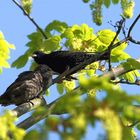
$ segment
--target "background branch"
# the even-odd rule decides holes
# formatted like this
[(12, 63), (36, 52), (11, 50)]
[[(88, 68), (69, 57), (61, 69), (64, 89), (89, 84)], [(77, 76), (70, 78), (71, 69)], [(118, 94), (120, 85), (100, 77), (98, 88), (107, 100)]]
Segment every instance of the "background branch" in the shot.
[(135, 82), (131, 82), (124, 80), (121, 79), (121, 80), (114, 82), (111, 83), (118, 84), (118, 83), (131, 85), (136, 85), (140, 86), (140, 83), (136, 80)]
[[(74, 89), (70, 94), (66, 94), (57, 99), (51, 103), (47, 105), (44, 106), (46, 110), (44, 113), (45, 114), (38, 114), (36, 117), (32, 116), (31, 116), (22, 122), (17, 125), (19, 127), (24, 129), (28, 129), (29, 128), (41, 120), (42, 120), (48, 117), (48, 115), (58, 115), (63, 114), (68, 112), (65, 109), (65, 105), (64, 108), (58, 109), (55, 108), (60, 106), (61, 106), (61, 101), (65, 99), (72, 98), (73, 94), (74, 96), (76, 92), (77, 93), (80, 95), (84, 93), (80, 88), (81, 87), (77, 87), (76, 89), (75, 87), (75, 91)], [(123, 74), (134, 70), (135, 69), (126, 70), (123, 66), (121, 67), (117, 67), (112, 70), (114, 71), (110, 71), (102, 75), (100, 75), (100, 77), (105, 76), (105, 77), (109, 77), (111, 79), (115, 77), (121, 76)], [(140, 62), (140, 58), (138, 59), (136, 60)]]
[[(17, 125), (19, 127), (24, 129), (28, 129), (29, 128), (38, 122), (46, 118), (50, 115), (59, 115), (66, 114), (67, 112), (67, 111), (64, 105), (61, 105), (65, 102), (66, 102), (66, 100), (71, 98), (72, 100), (73, 96), (75, 96), (83, 94), (83, 92), (80, 87), (78, 87), (74, 89), (70, 94), (66, 94), (60, 97), (51, 103), (47, 105), (44, 106), (44, 107), (46, 111), (42, 112), (44, 113), (38, 114), (36, 115), (38, 116), (35, 116), (33, 115), (26, 119), (22, 122)], [(63, 108), (61, 107), (63, 106)]]
[(116, 23), (118, 23), (118, 27), (117, 25), (118, 29), (116, 33), (116, 34), (108, 47), (108, 52), (109, 60), (108, 58), (109, 67), (109, 71), (111, 71), (111, 60), (110, 62), (111, 58), (111, 49), (115, 41), (120, 33), (121, 30), (123, 26), (122, 26), (125, 21), (124, 17), (123, 19)]
[(41, 98), (36, 98), (32, 100), (29, 100), (31, 101), (20, 105), (14, 109), (12, 111), (14, 115), (14, 116), (19, 117), (24, 114), (32, 110), (37, 107), (43, 105), (41, 106), (46, 105), (46, 102), (44, 98), (43, 97)]

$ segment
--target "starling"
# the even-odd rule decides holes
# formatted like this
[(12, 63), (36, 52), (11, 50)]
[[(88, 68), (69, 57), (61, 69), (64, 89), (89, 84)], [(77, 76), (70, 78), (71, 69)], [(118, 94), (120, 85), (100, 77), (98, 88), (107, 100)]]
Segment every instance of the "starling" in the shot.
[(9, 104), (14, 104), (18, 106), (19, 105), (29, 101), (40, 96), (40, 98), (44, 91), (45, 93), (46, 88), (50, 83), (51, 85), (52, 80), (52, 76), (53, 72), (47, 65), (40, 65), (33, 71), (26, 71), (20, 74), (16, 80), (7, 88), (4, 94), (0, 96), (0, 104), (2, 104), (4, 106), (11, 105)]
[[(45, 64), (49, 66), (54, 72), (56, 72), (60, 74), (62, 73), (69, 68), (70, 69), (76, 66), (89, 59), (93, 57), (95, 57), (95, 53), (82, 52), (78, 52), (62, 51), (56, 51), (49, 54), (46, 54), (40, 51), (35, 51), (32, 56), (36, 63), (41, 64)], [(108, 59), (105, 55), (105, 57), (100, 58), (100, 60), (106, 60)], [(76, 73), (77, 71), (74, 72), (69, 75)]]

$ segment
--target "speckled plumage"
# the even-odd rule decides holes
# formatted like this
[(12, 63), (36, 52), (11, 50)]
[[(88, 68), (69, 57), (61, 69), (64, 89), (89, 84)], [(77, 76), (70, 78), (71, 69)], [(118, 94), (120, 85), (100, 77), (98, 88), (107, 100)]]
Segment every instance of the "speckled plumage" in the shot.
[[(47, 54), (46, 54), (40, 51), (35, 51), (32, 56), (36, 63), (41, 64), (45, 64), (47, 65), (54, 71), (61, 74), (62, 73), (68, 68), (70, 69), (89, 59), (95, 56), (95, 54), (94, 53), (80, 52), (61, 51), (51, 52), (53, 53)], [(108, 57), (104, 57), (100, 58), (100, 60), (106, 60), (107, 58)], [(73, 72), (75, 73), (78, 71)]]
[(12, 104), (19, 105), (26, 102), (29, 102), (30, 100), (35, 98), (42, 94), (46, 89), (47, 85), (51, 83), (52, 81), (52, 71), (48, 66), (44, 65), (40, 65), (33, 71), (26, 71), (20, 74), (16, 80), (7, 88), (4, 94), (0, 96), (0, 104), (3, 104), (1, 105), (6, 106)]

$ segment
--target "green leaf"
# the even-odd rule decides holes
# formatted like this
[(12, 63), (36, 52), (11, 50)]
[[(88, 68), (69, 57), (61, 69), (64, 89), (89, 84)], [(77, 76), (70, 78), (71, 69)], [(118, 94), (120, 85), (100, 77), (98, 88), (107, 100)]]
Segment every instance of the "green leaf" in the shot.
[(39, 132), (35, 130), (32, 130), (26, 134), (24, 138), (24, 140), (31, 140), (31, 139), (35, 140), (39, 140), (40, 139)]
[(112, 0), (112, 3), (115, 4), (119, 3), (120, 0)]
[(128, 57), (127, 62), (122, 63), (121, 62), (120, 67), (124, 67), (126, 71), (127, 70), (130, 71), (128, 70), (133, 70), (124, 74), (125, 75), (119, 76), (131, 82), (134, 82), (135, 80), (136, 75), (138, 78), (140, 75), (140, 73), (136, 70), (134, 70), (132, 69), (139, 69), (140, 68), (139, 63), (139, 62), (134, 59), (130, 58), (129, 59)]
[(32, 6), (32, 0), (21, 0), (21, 3), (24, 10), (29, 14), (30, 14)]
[(87, 3), (91, 0), (81, 0), (85, 3)]
[(54, 30), (58, 32), (63, 33), (68, 26), (65, 22), (57, 21), (59, 20), (55, 20), (53, 21), (49, 24), (46, 26), (45, 31), (47, 34), (49, 32), (50, 34), (50, 31)]
[(140, 112), (140, 109), (137, 107), (130, 105), (124, 107), (124, 111), (122, 112), (124, 112), (124, 116), (130, 120), (133, 121), (139, 120), (140, 118), (140, 114), (139, 116)]
[[(122, 51), (127, 47), (127, 45), (126, 41), (125, 43), (123, 43), (112, 50), (112, 52), (119, 51), (117, 50)], [(118, 40), (118, 39), (117, 38), (117, 40)]]
[(97, 32), (98, 38), (100, 41), (106, 45), (109, 45), (113, 39), (116, 33), (108, 29), (103, 29), (105, 30), (101, 30)]
[(7, 63), (7, 59), (9, 59), (10, 58), (9, 53), (10, 53), (10, 49), (15, 49), (14, 45), (8, 43), (4, 38), (4, 36), (2, 32), (0, 32), (0, 74), (2, 71), (2, 67), (9, 68), (10, 68), (10, 66), (8, 62)]
[(136, 128), (139, 130), (140, 130), (140, 124), (137, 124)]
[(61, 34), (61, 37), (64, 38), (70, 39), (74, 37), (74, 34), (71, 28), (67, 28), (64, 32), (64, 33)]
[(10, 66), (6, 60), (5, 62), (5, 60), (0, 58), (0, 65), (1, 67), (10, 68)]
[(132, 69), (140, 69), (140, 62), (132, 58), (130, 58), (126, 61), (134, 68)]
[(63, 94), (64, 90), (64, 88), (62, 84), (57, 84), (57, 91), (61, 94)]
[[(12, 139), (15, 140), (23, 140), (24, 134), (25, 136), (25, 131), (23, 129), (19, 128), (18, 129), (14, 123), (16, 119), (16, 118), (12, 111), (7, 111), (2, 115), (0, 117), (0, 124), (1, 128), (0, 139), (3, 140), (10, 140), (12, 136)], [(9, 133), (11, 135), (6, 135)]]
[(89, 77), (94, 75), (95, 74), (95, 70), (91, 69), (92, 70), (88, 70), (86, 71), (88, 76), (89, 76)]
[(91, 28), (86, 24), (83, 24), (79, 27), (82, 29), (80, 29), (82, 32), (82, 39), (85, 40), (90, 40), (92, 37), (93, 33), (93, 29)]
[(94, 47), (97, 46), (100, 42), (99, 40), (95, 40), (96, 36), (97, 35), (93, 34), (93, 29), (86, 25), (87, 24), (81, 24), (83, 25), (78, 26), (80, 25), (73, 25), (70, 29), (70, 27), (66, 29), (64, 33), (61, 34), (61, 37), (65, 39), (66, 39), (65, 43), (64, 43), (66, 47), (67, 47), (71, 50), (78, 51), (93, 52), (94, 51), (95, 53), (95, 49), (98, 49)]
[(58, 35), (54, 36), (53, 36), (44, 41), (43, 43), (44, 49), (43, 47), (44, 51), (52, 51), (60, 49), (61, 47), (59, 44), (61, 39), (60, 36), (56, 36)]
[(125, 0), (121, 0), (121, 4), (123, 12), (123, 15), (127, 18), (132, 18), (133, 14), (133, 11), (135, 3), (134, 0), (129, 0), (131, 1)]
[(69, 81), (65, 80), (63, 82), (63, 87), (65, 88), (66, 92), (68, 92), (72, 91), (75, 87), (75, 81), (73, 80)]
[(40, 32), (34, 32), (30, 34), (27, 36), (30, 40), (35, 40), (40, 41), (38, 40), (42, 39), (42, 36)]
[(111, 61), (113, 62), (117, 62), (128, 59), (129, 58), (131, 57), (126, 53), (122, 51), (112, 51), (111, 56)]
[(16, 60), (12, 63), (12, 67), (21, 68), (22, 67), (27, 63), (28, 57), (27, 55), (23, 55), (21, 56)]
[(135, 76), (133, 72), (129, 72), (121, 76), (122, 77), (126, 80), (128, 80), (130, 82), (134, 82), (135, 80), (134, 76)]
[[(102, 122), (107, 134), (108, 140), (121, 140), (122, 138), (122, 128), (119, 117), (114, 110), (109, 109), (111, 108), (106, 107), (104, 108), (100, 108), (96, 110), (94, 114), (95, 114), (95, 116), (99, 118)], [(109, 125), (112, 123), (113, 121), (113, 125)], [(118, 133), (113, 133), (116, 132)]]
[(26, 45), (29, 47), (30, 47), (30, 49), (36, 50), (40, 50), (42, 47), (43, 41), (43, 37), (41, 33), (39, 32), (34, 32), (32, 33), (27, 36), (30, 40)]
[(0, 75), (2, 72), (2, 67), (0, 67)]
[(102, 23), (102, 8), (103, 0), (94, 0), (96, 1), (91, 4), (90, 5), (91, 11), (92, 9), (92, 14), (93, 20), (97, 25), (101, 25)]
[(104, 6), (105, 4), (106, 8), (110, 8), (109, 7), (111, 3), (111, 1), (109, 0), (104, 0)]
[(45, 93), (45, 94), (47, 97), (50, 93), (49, 89), (47, 89)]
[(13, 44), (9, 44), (9, 48), (11, 49), (15, 49), (15, 46)]
[(122, 135), (123, 134), (122, 140), (125, 140), (127, 137), (127, 140), (134, 140), (135, 138), (134, 134), (133, 130), (134, 132), (133, 128), (129, 127), (123, 127)]

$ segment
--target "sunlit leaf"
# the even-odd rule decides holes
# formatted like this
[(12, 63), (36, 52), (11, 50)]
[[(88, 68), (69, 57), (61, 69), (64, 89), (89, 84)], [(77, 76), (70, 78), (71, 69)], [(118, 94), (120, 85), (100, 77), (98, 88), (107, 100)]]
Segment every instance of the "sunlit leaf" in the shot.
[(16, 60), (12, 63), (12, 67), (21, 68), (22, 67), (27, 63), (28, 57), (27, 55), (23, 55), (21, 56)]
[(22, 6), (27, 13), (30, 14), (32, 6), (32, 0), (21, 0), (21, 2)]
[(114, 4), (116, 4), (120, 1), (118, 0), (112, 0), (113, 5)]
[(9, 53), (10, 55), (10, 50), (8, 49), (15, 49), (15, 46), (11, 44), (9, 44), (4, 38), (4, 34), (3, 36), (2, 32), (0, 32), (0, 74), (2, 71), (2, 67), (9, 68), (10, 68), (10, 66), (8, 62), (6, 61), (10, 58)]
[(126, 59), (130, 58), (129, 54), (126, 53), (122, 51), (113, 51), (111, 55), (111, 61), (114, 62), (118, 62), (122, 60), (126, 60)]
[(44, 48), (43, 47), (44, 51), (52, 51), (60, 49), (61, 46), (59, 44), (61, 39), (60, 36), (54, 36), (52, 37), (51, 37), (43, 42)]
[(58, 32), (63, 33), (68, 26), (65, 22), (57, 21), (59, 20), (56, 20), (52, 21), (50, 24), (49, 23), (45, 29), (46, 34), (47, 33), (52, 31), (53, 30), (54, 30)]
[(40, 139), (39, 132), (35, 130), (32, 130), (26, 134), (24, 138), (24, 140), (32, 140), (30, 139), (39, 140)]
[[(107, 139), (110, 140), (121, 140), (122, 136), (122, 129), (121, 124), (119, 118), (115, 113), (114, 111), (108, 108), (103, 108), (105, 109), (98, 109), (95, 113), (96, 116), (100, 118), (99, 119), (103, 122), (103, 126), (105, 129), (107, 133)], [(113, 125), (109, 125), (112, 123), (113, 121)]]
[(104, 4), (108, 9), (111, 3), (111, 0), (104, 0)]
[(125, 0), (121, 0), (121, 4), (123, 12), (123, 15), (127, 18), (132, 18), (133, 14), (133, 9), (135, 4), (134, 0), (129, 0), (131, 1)]
[(64, 90), (64, 88), (62, 84), (57, 84), (57, 89), (60, 94), (63, 94)]

